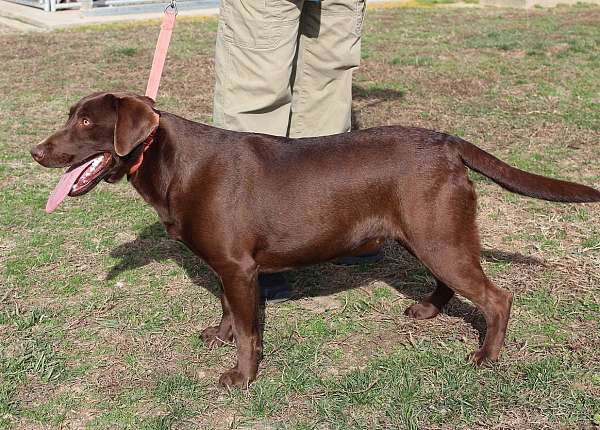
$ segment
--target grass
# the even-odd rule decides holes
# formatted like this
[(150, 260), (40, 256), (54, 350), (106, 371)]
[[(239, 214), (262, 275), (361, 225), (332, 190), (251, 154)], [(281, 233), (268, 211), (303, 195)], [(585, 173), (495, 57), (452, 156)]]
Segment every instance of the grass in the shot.
[[(408, 253), (389, 244), (383, 261), (373, 266), (346, 268), (323, 265), (296, 271), (288, 277), (300, 298), (265, 310), (265, 354), (256, 383), (247, 391), (226, 391), (216, 385), (220, 373), (235, 362), (234, 348), (205, 349), (198, 332), (219, 320), (218, 283), (206, 266), (180, 245), (168, 239), (154, 212), (125, 184), (99, 186), (85, 198), (67, 200), (52, 216), (42, 210), (59, 173), (39, 167), (29, 158), (28, 149), (63, 122), (70, 103), (95, 90), (144, 90), (158, 23), (144, 22), (133, 25), (113, 24), (42, 34), (1, 35), (0, 153), (0, 429), (72, 428), (77, 429), (448, 429), (452, 428), (583, 429), (600, 425), (600, 367), (596, 356), (600, 342), (600, 240), (599, 207), (552, 204), (507, 194), (481, 175), (472, 174), (479, 196), (483, 267), (496, 284), (516, 294), (506, 347), (498, 364), (476, 370), (464, 358), (477, 347), (484, 325), (482, 316), (469, 302), (454, 298), (445, 313), (434, 320), (418, 322), (404, 318), (403, 309), (432, 290), (434, 279)], [(600, 26), (600, 9), (589, 5), (530, 11), (439, 8), (427, 0), (427, 7), (370, 11), (365, 30), (362, 66), (355, 75), (355, 112), (361, 127), (401, 123), (453, 132), (518, 166), (537, 173), (599, 185), (597, 145), (600, 141)], [(175, 30), (159, 98), (160, 108), (206, 123), (211, 119), (215, 20), (182, 19)]]

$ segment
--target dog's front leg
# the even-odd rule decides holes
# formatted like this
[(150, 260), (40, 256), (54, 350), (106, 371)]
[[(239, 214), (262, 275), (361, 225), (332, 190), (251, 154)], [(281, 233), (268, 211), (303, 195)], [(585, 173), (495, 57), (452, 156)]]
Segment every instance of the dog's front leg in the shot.
[(233, 332), (231, 310), (226, 295), (222, 293), (221, 297), (222, 311), (222, 317), (219, 325), (208, 327), (201, 332), (202, 339), (205, 345), (209, 347), (214, 347), (223, 345), (233, 340)]
[(258, 321), (257, 268), (255, 264), (244, 266), (230, 267), (219, 272), (223, 285), (225, 303), (228, 305), (233, 335), (237, 347), (238, 359), (235, 367), (222, 374), (219, 381), (221, 385), (245, 388), (255, 379), (259, 362), (262, 357), (262, 340)]

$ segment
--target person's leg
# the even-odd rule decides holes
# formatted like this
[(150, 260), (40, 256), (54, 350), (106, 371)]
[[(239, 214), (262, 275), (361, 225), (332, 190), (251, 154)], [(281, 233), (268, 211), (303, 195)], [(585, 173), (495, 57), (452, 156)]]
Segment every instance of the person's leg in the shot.
[(221, 5), (215, 55), (215, 66), (216, 82), (215, 87), (213, 121), (215, 126), (231, 130), (264, 133), (276, 135), (286, 135), (292, 98), (290, 81), (297, 44), (298, 27), (303, 0), (221, 0)]
[[(359, 66), (361, 54), (361, 35), (366, 5), (364, 0), (329, 0), (320, 2), (305, 1), (301, 18), (297, 57), (292, 95), (292, 109), (288, 135), (295, 138), (335, 134), (351, 131), (352, 86), (352, 72)], [(352, 265), (376, 262), (383, 258), (379, 245), (358, 255), (345, 257), (336, 260), (336, 264), (345, 265)]]
[(325, 135), (347, 132), (351, 126), (352, 82), (352, 73), (360, 63), (361, 34), (365, 10), (365, 0), (327, 0), (319, 3), (310, 1), (305, 2), (301, 20), (297, 62), (292, 95), (292, 108), (289, 133), (289, 137), (305, 137)]
[[(221, 0), (215, 57), (215, 82), (213, 122), (215, 126), (231, 130), (264, 133), (285, 136), (288, 129), (292, 97), (291, 82), (297, 45), (300, 16), (304, 0)], [(261, 302), (274, 303), (288, 299), (291, 293), (285, 278), (281, 273), (258, 275)]]

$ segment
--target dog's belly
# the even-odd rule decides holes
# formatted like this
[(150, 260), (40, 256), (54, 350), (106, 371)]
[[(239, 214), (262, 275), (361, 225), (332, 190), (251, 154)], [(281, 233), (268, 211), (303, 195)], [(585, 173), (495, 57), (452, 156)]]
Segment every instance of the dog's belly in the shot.
[(319, 263), (350, 255), (359, 255), (367, 252), (371, 252), (380, 247), (388, 237), (395, 237), (396, 235), (388, 225), (380, 219), (369, 219), (349, 227), (342, 225), (337, 225), (333, 228), (327, 229), (321, 231), (315, 230), (315, 234), (291, 234), (282, 236), (276, 235), (267, 236), (257, 248), (254, 258), (263, 272), (272, 272)]
[(335, 249), (330, 246), (326, 247), (316, 247), (288, 252), (260, 251), (255, 255), (255, 260), (259, 267), (261, 272), (277, 272), (324, 262), (345, 256), (361, 254), (361, 249), (370, 249), (374, 243), (384, 243), (384, 238), (374, 239), (354, 248), (342, 247)]

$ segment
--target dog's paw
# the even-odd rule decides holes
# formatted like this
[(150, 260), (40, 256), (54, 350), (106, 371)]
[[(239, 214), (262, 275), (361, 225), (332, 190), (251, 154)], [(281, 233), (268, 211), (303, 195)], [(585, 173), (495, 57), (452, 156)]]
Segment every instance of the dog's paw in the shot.
[(229, 388), (247, 389), (251, 381), (251, 378), (243, 375), (242, 373), (235, 368), (233, 368), (226, 372), (221, 375), (219, 379), (219, 385)]
[(429, 319), (433, 318), (438, 315), (440, 311), (437, 307), (430, 303), (416, 303), (411, 306), (405, 310), (404, 314), (412, 318), (419, 320)]
[(486, 349), (482, 348), (472, 353), (468, 356), (468, 360), (477, 366), (480, 366), (490, 364), (495, 361), (497, 361), (497, 357), (493, 357)]
[(221, 333), (219, 331), (219, 326), (212, 326), (207, 328), (202, 331), (201, 335), (203, 342), (207, 347), (211, 348), (221, 346), (226, 344), (232, 340), (226, 336), (221, 336)]

